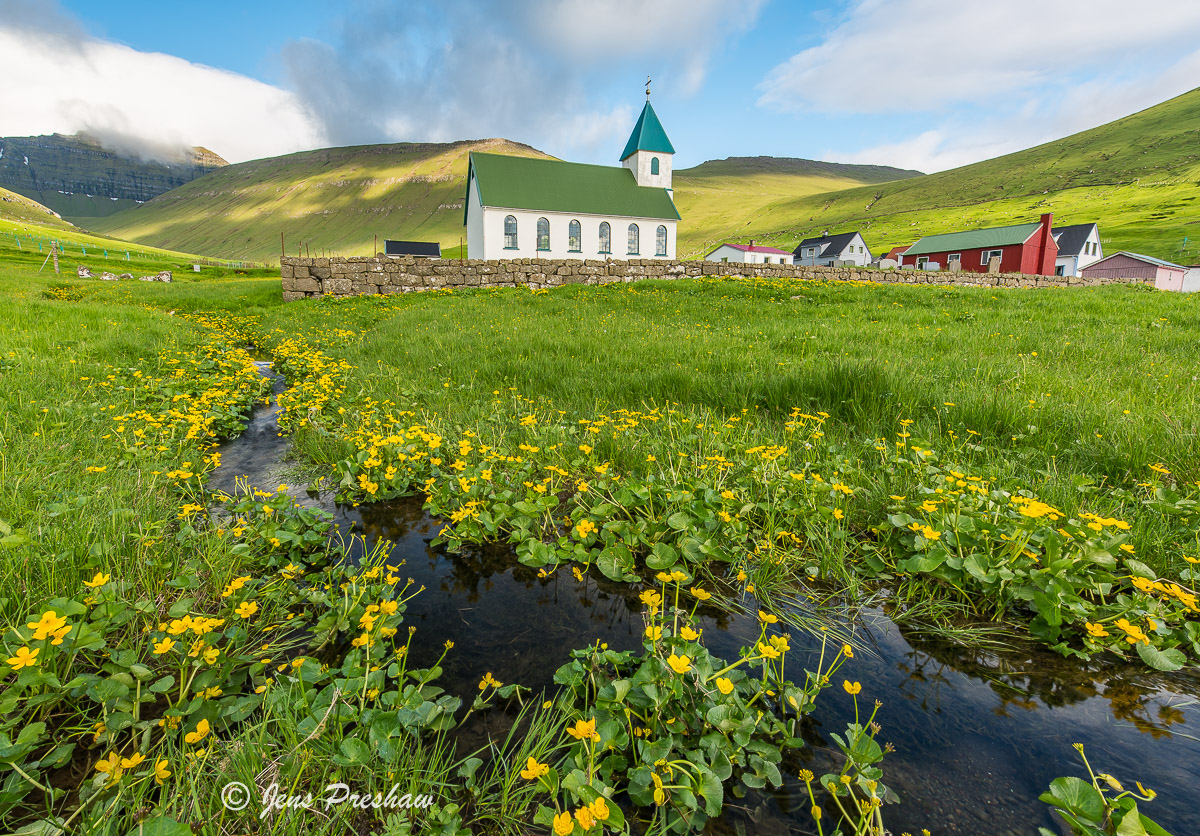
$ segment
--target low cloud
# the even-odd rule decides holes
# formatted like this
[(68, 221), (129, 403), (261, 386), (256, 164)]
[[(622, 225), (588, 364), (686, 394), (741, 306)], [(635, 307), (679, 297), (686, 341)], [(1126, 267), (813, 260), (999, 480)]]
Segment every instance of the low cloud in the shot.
[(0, 121), (0, 136), (87, 132), (112, 149), (128, 151), (142, 157), (169, 161), (181, 158), (183, 148), (201, 144), (232, 162), (317, 147), (325, 141), (319, 126), (308, 117), (294, 94), (237, 74), (197, 64), (170, 55), (143, 52), (88, 36), (74, 21), (49, 3), (0, 0)]

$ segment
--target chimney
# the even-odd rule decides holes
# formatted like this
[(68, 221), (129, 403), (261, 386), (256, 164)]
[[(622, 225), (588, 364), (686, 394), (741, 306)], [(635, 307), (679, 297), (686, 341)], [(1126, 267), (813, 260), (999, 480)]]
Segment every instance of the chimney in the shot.
[(751, 251), (753, 250), (754, 246), (754, 240), (750, 238), (748, 246)]
[(1052, 231), (1053, 212), (1040, 215), (1040, 232), (1038, 273), (1042, 275), (1054, 275), (1054, 266), (1052, 262), (1047, 266), (1046, 262), (1047, 250), (1050, 245), (1054, 245), (1054, 253), (1057, 254), (1057, 246), (1054, 242)]

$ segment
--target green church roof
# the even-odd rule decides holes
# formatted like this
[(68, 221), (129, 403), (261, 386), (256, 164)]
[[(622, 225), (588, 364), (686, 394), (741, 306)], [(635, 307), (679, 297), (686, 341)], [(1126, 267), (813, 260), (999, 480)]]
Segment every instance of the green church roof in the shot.
[(662, 153), (674, 154), (675, 151), (649, 101), (647, 101), (641, 113), (622, 154), (619, 159), (624, 160), (634, 153), (639, 150)]
[(1040, 223), (1032, 223), (926, 236), (921, 238), (904, 252), (905, 257), (909, 256), (1005, 246), (1024, 243), (1039, 227)]
[(487, 207), (584, 214), (678, 220), (680, 216), (666, 188), (638, 187), (633, 173), (626, 168), (575, 163), (554, 160), (472, 152), (469, 157), (468, 190), (473, 175), (478, 186), (481, 204)]

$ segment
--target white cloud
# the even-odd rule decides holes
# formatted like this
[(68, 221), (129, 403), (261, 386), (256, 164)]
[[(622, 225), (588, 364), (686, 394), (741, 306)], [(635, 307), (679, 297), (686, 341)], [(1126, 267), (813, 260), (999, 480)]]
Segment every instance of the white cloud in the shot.
[(936, 111), (959, 102), (985, 104), (1050, 82), (1063, 83), (1080, 71), (1112, 78), (1143, 75), (1161, 68), (1165, 60), (1193, 52), (1200, 37), (1200, 4), (1192, 0), (1154, 0), (1137, 4), (1124, 0), (1004, 0), (1000, 2), (964, 2), (960, 0), (858, 0), (820, 45), (804, 50), (773, 69), (761, 85), (760, 105), (783, 111), (849, 113)]
[(7, 12), (31, 8), (25, 4), (0, 3), (0, 97), (0, 136), (88, 131), (104, 141), (157, 158), (169, 157), (180, 148), (201, 144), (233, 162), (321, 146), (324, 138), (318, 126), (305, 114), (295, 95), (259, 81), (164, 54), (142, 52), (89, 36), (45, 14), (37, 19), (10, 17)]
[[(654, 89), (685, 96), (700, 89), (710, 61), (729, 37), (755, 24), (762, 0), (414, 0), (403, 4), (355, 2), (328, 40), (291, 41), (283, 50), (283, 63), (292, 87), (332, 141), (339, 144), (397, 141), (427, 141), (500, 136), (532, 144), (561, 157), (610, 159), (625, 141), (634, 119), (637, 86), (646, 71), (656, 78)], [(614, 78), (632, 80), (630, 95), (615, 106), (603, 101)]]
[[(830, 150), (827, 160), (894, 165), (934, 172), (1020, 150), (1114, 120), (1192, 89), (1200, 78), (1200, 4), (1192, 0), (1164, 0), (1134, 5), (1125, 0), (1095, 0), (1086, 4), (1059, 0), (1006, 0), (1002, 3), (965, 3), (960, 0), (858, 0), (820, 45), (803, 51), (773, 69), (760, 86), (759, 105), (782, 112), (923, 117), (928, 124), (915, 135), (855, 151)], [(895, 124), (883, 128), (894, 137)]]

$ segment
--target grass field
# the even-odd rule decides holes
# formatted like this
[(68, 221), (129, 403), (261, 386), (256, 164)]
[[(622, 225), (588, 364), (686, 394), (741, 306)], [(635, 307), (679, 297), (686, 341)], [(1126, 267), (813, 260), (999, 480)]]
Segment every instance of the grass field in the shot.
[[(0, 672), (0, 821), (10, 829), (40, 820), (89, 832), (124, 834), (141, 818), (171, 834), (177, 820), (209, 833), (245, 827), (210, 792), (233, 777), (251, 785), (270, 769), (297, 791), (338, 780), (374, 789), (408, 775), (412, 792), (439, 782), (472, 787), (468, 797), (408, 817), (271, 818), (273, 832), (476, 830), (506, 832), (563, 822), (579, 834), (595, 819), (617, 830), (621, 808), (602, 802), (624, 792), (645, 821), (702, 824), (725, 782), (763, 783), (836, 667), (854, 664), (846, 647), (829, 667), (784, 678), (774, 615), (762, 614), (760, 639), (729, 664), (712, 658), (691, 629), (687, 600), (754, 593), (765, 607), (800, 583), (859, 596), (891, 589), (897, 613), (915, 604), (1004, 619), (1070, 656), (1116, 653), (1156, 669), (1177, 669), (1200, 653), (1193, 563), (1200, 561), (1196, 298), (1141, 289), (1015, 290), (718, 280), (309, 300), (283, 306), (277, 275), (219, 268), (169, 284), (111, 283), (36, 273), (41, 259), (0, 235), (0, 597), (5, 624)], [(544, 573), (585, 569), (640, 587), (650, 629), (641, 655), (585, 649), (572, 662), (579, 681), (554, 702), (522, 709), (518, 734), (471, 763), (447, 741), (459, 703), (436, 688), (436, 671), (407, 668), (403, 584), (377, 557), (349, 567), (326, 541), (327, 525), (280, 493), (216, 500), (202, 489), (216, 439), (238, 432), (246, 409), (265, 393), (245, 346), (266, 351), (290, 381), (282, 421), (314, 468), (356, 502), (421, 491), (445, 522), (444, 542), (508, 541), (524, 563)], [(846, 731), (855, 744), (842, 772), (865, 799), (877, 748), (868, 722)], [(506, 702), (516, 691), (483, 681), (477, 711)], [(700, 745), (712, 716), (741, 730)], [(140, 270), (175, 264), (173, 254), (145, 255)], [(768, 690), (797, 701), (766, 712)], [(626, 696), (646, 729), (620, 719)], [(672, 757), (690, 765), (685, 774), (660, 768)]]

